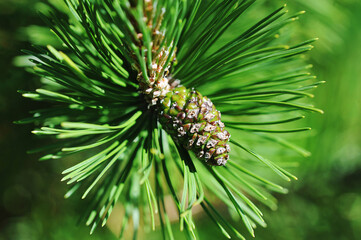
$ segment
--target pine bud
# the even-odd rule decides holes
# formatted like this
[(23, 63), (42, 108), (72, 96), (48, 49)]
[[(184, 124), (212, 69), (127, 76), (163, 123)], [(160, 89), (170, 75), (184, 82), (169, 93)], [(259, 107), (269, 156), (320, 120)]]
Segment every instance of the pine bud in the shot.
[(192, 151), (196, 154), (198, 158), (203, 160), (210, 165), (225, 165), (229, 157), (230, 147), (228, 143), (230, 135), (225, 129), (225, 125), (221, 120), (221, 113), (217, 111), (214, 105), (209, 98), (203, 96), (197, 91), (188, 89), (183, 86), (178, 86), (166, 94), (165, 98), (160, 101), (159, 108), (159, 120), (166, 131), (171, 135), (175, 142)]

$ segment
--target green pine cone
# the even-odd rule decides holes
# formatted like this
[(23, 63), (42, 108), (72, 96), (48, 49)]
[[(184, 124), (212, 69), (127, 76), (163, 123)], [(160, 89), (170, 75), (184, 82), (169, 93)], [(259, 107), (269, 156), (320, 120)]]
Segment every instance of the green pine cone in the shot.
[(203, 96), (197, 91), (193, 89), (188, 89), (183, 86), (179, 86), (168, 92), (165, 98), (159, 103), (159, 120), (165, 129), (177, 143), (189, 150), (193, 151), (199, 159), (204, 160), (207, 164), (220, 166), (225, 165), (229, 157), (230, 147), (228, 143), (230, 136), (229, 132), (225, 130), (225, 126), (221, 119), (221, 114), (216, 108), (209, 98)]

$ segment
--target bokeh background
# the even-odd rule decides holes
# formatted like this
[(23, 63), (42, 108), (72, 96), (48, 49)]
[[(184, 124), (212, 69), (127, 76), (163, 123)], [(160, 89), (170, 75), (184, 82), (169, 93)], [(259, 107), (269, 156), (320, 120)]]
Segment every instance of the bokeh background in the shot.
[[(319, 37), (316, 47), (307, 57), (307, 61), (314, 65), (313, 71), (319, 79), (327, 82), (315, 92), (315, 105), (326, 112), (322, 116), (313, 114), (308, 117), (308, 124), (314, 129), (305, 143), (305, 147), (313, 153), (311, 157), (300, 160), (299, 168), (291, 170), (298, 175), (300, 180), (289, 184), (290, 194), (276, 196), (279, 200), (279, 207), (276, 212), (263, 208), (268, 227), (256, 229), (256, 239), (264, 240), (283, 239), (301, 240), (326, 239), (349, 240), (361, 238), (361, 71), (361, 0), (289, 0), (288, 5), (289, 12), (297, 12), (303, 10), (307, 12), (299, 21), (290, 27), (293, 38), (300, 39)], [(49, 239), (53, 240), (74, 239), (116, 239), (113, 232), (119, 230), (120, 220), (115, 217), (110, 223), (110, 227), (97, 230), (90, 238), (88, 228), (77, 224), (79, 214), (77, 201), (64, 200), (63, 195), (66, 191), (66, 185), (60, 182), (61, 172), (66, 163), (61, 161), (45, 162), (38, 162), (39, 154), (28, 155), (26, 151), (45, 143), (31, 135), (32, 125), (13, 125), (13, 121), (27, 117), (30, 111), (43, 106), (23, 98), (17, 93), (17, 89), (35, 89), (39, 83), (36, 78), (22, 68), (16, 67), (23, 60), (15, 57), (22, 54), (19, 50), (29, 48), (31, 42), (44, 44), (49, 40), (40, 32), (48, 30), (37, 27), (43, 25), (37, 12), (46, 7), (41, 0), (0, 0), (0, 240)], [(203, 214), (196, 214), (200, 239), (224, 239)], [(256, 19), (286, 2), (276, 0), (269, 1), (258, 0), (251, 15)], [(149, 233), (145, 239), (160, 239), (159, 233)], [(176, 239), (183, 239), (183, 235), (176, 231)], [(174, 224), (174, 229), (178, 229), (178, 225)]]

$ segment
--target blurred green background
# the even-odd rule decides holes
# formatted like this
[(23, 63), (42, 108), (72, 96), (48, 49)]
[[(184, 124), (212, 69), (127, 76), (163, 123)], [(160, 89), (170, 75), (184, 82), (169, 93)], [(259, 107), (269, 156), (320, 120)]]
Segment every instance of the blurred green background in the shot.
[[(291, 26), (293, 38), (300, 39), (319, 37), (316, 47), (307, 57), (309, 62), (314, 65), (314, 71), (318, 78), (328, 82), (316, 91), (315, 104), (326, 112), (323, 116), (311, 114), (308, 118), (308, 124), (314, 128), (306, 146), (314, 155), (302, 160), (298, 169), (294, 170), (301, 180), (289, 184), (290, 193), (286, 195), (279, 195), (279, 209), (275, 212), (263, 208), (268, 227), (264, 229), (260, 228), (256, 231), (256, 239), (290, 239), (294, 240), (309, 239), (328, 239), (349, 240), (361, 238), (361, 150), (361, 53), (361, 0), (293, 0), (288, 2), (289, 12), (308, 11), (299, 21)], [(43, 25), (37, 13), (45, 5), (38, 0), (0, 0), (0, 183), (0, 240), (49, 239), (53, 240), (68, 239), (116, 239), (108, 228), (99, 229), (91, 238), (88, 234), (89, 228), (77, 224), (79, 214), (76, 201), (64, 200), (63, 195), (66, 190), (66, 185), (60, 182), (61, 177), (60, 173), (66, 163), (62, 162), (38, 162), (38, 155), (27, 155), (26, 151), (44, 143), (30, 134), (33, 126), (22, 126), (11, 124), (15, 120), (27, 117), (30, 110), (45, 106), (22, 98), (16, 91), (20, 89), (35, 89), (38, 83), (35, 77), (22, 69), (14, 66), (14, 57), (21, 55), (20, 49), (30, 48), (30, 42), (45, 42), (36, 27), (24, 28), (28, 26)], [(204, 215), (198, 213), (197, 218), (200, 239), (223, 239)], [(267, 1), (260, 0), (252, 7), (255, 18), (285, 3), (277, 0)], [(159, 233), (152, 233), (140, 239), (160, 239)], [(120, 224), (115, 218), (110, 223), (111, 229), (116, 231)], [(178, 234), (175, 239), (183, 239), (183, 234)]]

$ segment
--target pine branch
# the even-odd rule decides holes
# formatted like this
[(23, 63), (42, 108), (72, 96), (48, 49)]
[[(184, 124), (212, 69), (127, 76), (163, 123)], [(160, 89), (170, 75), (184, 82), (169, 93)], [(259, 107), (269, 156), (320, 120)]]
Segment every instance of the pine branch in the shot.
[[(222, 42), (222, 38), (232, 24), (250, 8), (254, 0), (225, 1), (177, 0), (142, 1), (96, 0), (64, 0), (69, 10), (65, 13), (54, 8), (48, 16), (41, 16), (65, 47), (59, 51), (51, 46), (38, 46), (32, 51), (27, 51), (35, 65), (33, 71), (45, 80), (42, 89), (21, 92), (24, 96), (34, 100), (51, 102), (54, 107), (33, 112), (33, 117), (22, 120), (17, 123), (36, 123), (40, 127), (32, 132), (40, 136), (54, 137), (60, 142), (45, 148), (46, 154), (41, 160), (58, 159), (74, 154), (78, 157), (79, 163), (63, 171), (64, 180), (73, 187), (65, 194), (66, 198), (78, 193), (89, 201), (82, 221), (91, 227), (91, 233), (100, 225), (104, 227), (116, 203), (120, 202), (125, 210), (121, 233), (122, 237), (131, 218), (135, 239), (142, 219), (148, 219), (153, 230), (158, 216), (164, 238), (174, 239), (164, 197), (171, 195), (178, 210), (180, 226), (188, 239), (195, 239), (197, 235), (191, 208), (199, 205), (227, 238), (234, 237), (245, 239), (234, 223), (227, 221), (209, 199), (215, 196), (236, 213), (252, 237), (256, 224), (266, 226), (261, 212), (255, 203), (260, 202), (274, 209), (277, 202), (270, 192), (287, 193), (286, 189), (266, 179), (270, 173), (264, 171), (264, 166), (284, 180), (297, 179), (293, 174), (255, 151), (262, 141), (268, 141), (305, 156), (310, 155), (307, 151), (280, 137), (276, 134), (290, 135), (311, 129), (294, 124), (304, 118), (299, 111), (323, 112), (309, 104), (310, 91), (318, 85), (300, 56), (312, 49), (311, 44), (315, 39), (292, 45), (283, 42), (281, 29), (296, 20), (302, 12), (287, 16), (284, 6), (271, 13), (227, 43)], [(183, 180), (174, 178), (176, 172)]]

